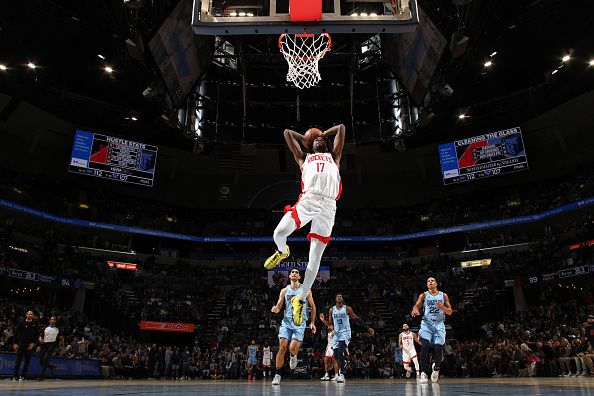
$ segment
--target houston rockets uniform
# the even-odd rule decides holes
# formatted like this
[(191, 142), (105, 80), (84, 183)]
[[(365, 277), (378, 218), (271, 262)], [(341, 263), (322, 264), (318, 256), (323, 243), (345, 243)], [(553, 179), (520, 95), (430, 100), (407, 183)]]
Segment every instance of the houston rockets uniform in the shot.
[(315, 238), (327, 244), (330, 240), (331, 233), (334, 223), (336, 208), (336, 202), (342, 193), (342, 185), (338, 167), (330, 153), (315, 153), (307, 155), (302, 168), (302, 192), (296, 204), (292, 207), (291, 212), (298, 229), (311, 221), (311, 229), (307, 239)]

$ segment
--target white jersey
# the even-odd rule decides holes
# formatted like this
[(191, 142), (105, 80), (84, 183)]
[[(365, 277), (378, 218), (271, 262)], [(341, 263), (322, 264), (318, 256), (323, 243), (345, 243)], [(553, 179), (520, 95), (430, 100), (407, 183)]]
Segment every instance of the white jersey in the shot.
[(409, 331), (405, 331), (400, 334), (403, 347), (401, 348), (404, 350), (410, 351), (411, 350), (415, 351), (414, 340), (414, 333), (413, 333)]
[(302, 192), (316, 194), (329, 198), (338, 200), (342, 191), (342, 187), (340, 175), (338, 167), (330, 153), (314, 153), (306, 156), (302, 169)]
[(271, 351), (269, 346), (263, 348), (263, 365), (268, 366), (270, 366), (270, 364), (272, 356)]
[(325, 356), (330, 357), (334, 356), (333, 355), (333, 347), (332, 349), (334, 342), (333, 340), (334, 336), (334, 331), (332, 331), (328, 333), (327, 340), (327, 346)]

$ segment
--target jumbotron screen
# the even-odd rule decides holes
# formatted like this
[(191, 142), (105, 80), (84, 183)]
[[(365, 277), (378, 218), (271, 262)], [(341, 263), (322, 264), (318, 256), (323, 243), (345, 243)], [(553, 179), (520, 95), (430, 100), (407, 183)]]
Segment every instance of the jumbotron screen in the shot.
[(523, 140), (520, 127), (504, 130), (464, 139), (445, 144), (439, 145), (439, 154), (444, 185), (452, 184), (499, 175), (529, 169)]
[(68, 170), (75, 173), (147, 186), (153, 185), (158, 147), (150, 145), (86, 131), (76, 130), (70, 162)]

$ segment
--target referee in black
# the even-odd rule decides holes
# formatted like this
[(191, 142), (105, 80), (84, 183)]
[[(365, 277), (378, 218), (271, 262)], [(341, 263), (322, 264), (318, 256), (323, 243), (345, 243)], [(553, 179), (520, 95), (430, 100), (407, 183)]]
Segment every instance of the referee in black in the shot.
[[(17, 353), (16, 358), (14, 375), (13, 380), (24, 381), (29, 367), (31, 357), (35, 343), (40, 334), (39, 324), (34, 319), (34, 315), (32, 311), (27, 311), (26, 315), (26, 319), (17, 325), (15, 333), (15, 338), (18, 343), (14, 345)], [(19, 371), (23, 357), (24, 355), (25, 359), (20, 378), (19, 376)]]

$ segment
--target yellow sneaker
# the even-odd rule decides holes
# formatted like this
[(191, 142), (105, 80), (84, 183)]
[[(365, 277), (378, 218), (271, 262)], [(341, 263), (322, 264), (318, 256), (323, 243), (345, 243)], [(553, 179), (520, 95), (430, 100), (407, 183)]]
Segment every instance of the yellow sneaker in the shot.
[(265, 261), (264, 266), (265, 269), (272, 269), (279, 265), (281, 261), (289, 257), (290, 255), (290, 250), (288, 246), (287, 247), (285, 253), (280, 253), (278, 250)]
[(291, 304), (293, 309), (293, 319), (294, 323), (296, 326), (300, 326), (302, 324), (303, 320), (303, 310), (305, 305), (304, 302), (299, 301), (299, 296), (295, 295), (291, 300)]

